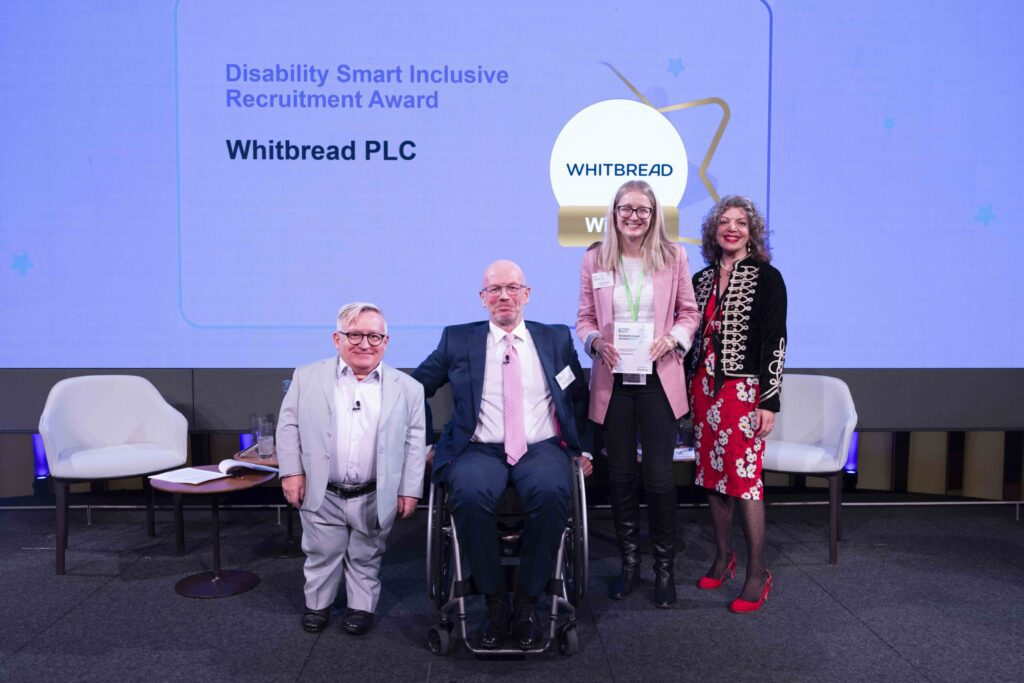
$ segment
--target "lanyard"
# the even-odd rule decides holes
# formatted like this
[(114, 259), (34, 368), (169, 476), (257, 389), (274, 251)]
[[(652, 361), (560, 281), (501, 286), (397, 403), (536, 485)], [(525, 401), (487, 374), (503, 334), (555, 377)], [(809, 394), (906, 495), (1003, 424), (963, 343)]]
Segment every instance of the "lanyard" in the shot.
[(628, 304), (630, 311), (631, 317), (634, 322), (638, 321), (641, 295), (644, 285), (644, 281), (645, 271), (641, 267), (639, 288), (636, 299), (634, 300), (631, 293), (631, 289), (621, 256), (620, 259), (620, 270), (621, 272)]

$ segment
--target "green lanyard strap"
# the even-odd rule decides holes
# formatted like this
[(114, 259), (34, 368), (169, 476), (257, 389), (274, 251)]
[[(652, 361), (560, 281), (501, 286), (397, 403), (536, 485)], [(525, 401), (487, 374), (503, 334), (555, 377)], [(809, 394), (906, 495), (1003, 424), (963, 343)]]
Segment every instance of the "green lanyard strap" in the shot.
[(634, 322), (638, 321), (639, 313), (640, 301), (645, 281), (645, 270), (641, 268), (639, 288), (635, 301), (632, 296), (630, 284), (626, 274), (623, 260), (620, 255), (620, 268), (625, 289), (626, 296), (632, 319)]

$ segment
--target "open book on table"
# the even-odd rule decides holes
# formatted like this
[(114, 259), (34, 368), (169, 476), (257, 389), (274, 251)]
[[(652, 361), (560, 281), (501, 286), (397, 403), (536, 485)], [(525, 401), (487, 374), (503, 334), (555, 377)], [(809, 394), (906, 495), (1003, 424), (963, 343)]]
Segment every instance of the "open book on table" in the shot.
[(231, 459), (227, 459), (220, 462), (217, 470), (208, 470), (192, 467), (181, 468), (150, 476), (149, 478), (175, 483), (198, 484), (217, 479), (244, 473), (250, 470), (276, 473), (278, 468), (251, 462)]

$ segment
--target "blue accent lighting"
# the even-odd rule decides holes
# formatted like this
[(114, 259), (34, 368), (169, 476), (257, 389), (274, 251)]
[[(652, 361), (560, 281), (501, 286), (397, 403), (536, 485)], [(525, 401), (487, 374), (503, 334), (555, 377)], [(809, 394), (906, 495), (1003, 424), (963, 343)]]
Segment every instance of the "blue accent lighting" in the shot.
[(245, 450), (252, 447), (254, 442), (252, 433), (241, 433), (239, 436), (239, 450)]
[(857, 473), (858, 455), (858, 451), (859, 433), (854, 432), (851, 439), (847, 461), (844, 470), (845, 472), (853, 474)]
[(50, 476), (44, 443), (41, 434), (35, 433), (32, 437), (33, 444), (34, 464), (35, 479), (45, 479)]

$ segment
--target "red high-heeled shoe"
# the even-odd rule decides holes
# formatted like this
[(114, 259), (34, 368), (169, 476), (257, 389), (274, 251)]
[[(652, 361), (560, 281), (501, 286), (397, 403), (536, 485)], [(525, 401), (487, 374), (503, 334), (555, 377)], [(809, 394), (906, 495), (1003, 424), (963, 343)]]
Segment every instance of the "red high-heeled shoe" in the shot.
[(706, 576), (701, 577), (697, 584), (698, 588), (704, 590), (710, 590), (719, 588), (727, 577), (735, 578), (736, 558), (735, 552), (733, 552), (729, 562), (722, 575), (718, 579)]
[(770, 591), (773, 586), (773, 578), (770, 571), (766, 570), (767, 577), (765, 582), (760, 600), (755, 602), (736, 598), (729, 606), (729, 611), (736, 613), (745, 613), (758, 611), (767, 599)]

